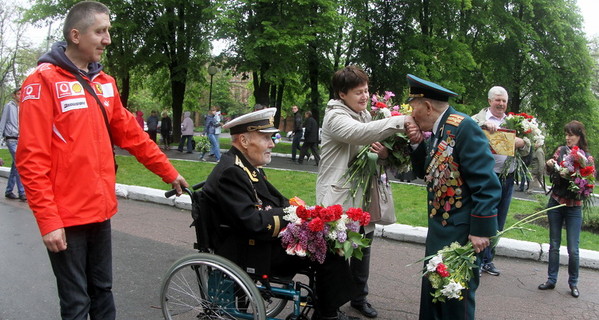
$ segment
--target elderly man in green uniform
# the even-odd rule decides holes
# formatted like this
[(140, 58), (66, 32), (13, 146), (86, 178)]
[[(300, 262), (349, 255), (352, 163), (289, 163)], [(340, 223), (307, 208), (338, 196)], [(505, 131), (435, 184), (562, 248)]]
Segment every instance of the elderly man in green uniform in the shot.
[(214, 231), (215, 253), (228, 258), (238, 264), (251, 275), (260, 276), (265, 274), (281, 276), (291, 276), (310, 265), (315, 269), (316, 291), (316, 312), (312, 319), (327, 320), (337, 320), (358, 319), (347, 315), (337, 310), (355, 294), (355, 286), (352, 281), (348, 262), (343, 257), (329, 252), (323, 264), (314, 263), (296, 256), (287, 255), (278, 235), (288, 222), (282, 218), (285, 214), (283, 209), (289, 205), (289, 200), (278, 191), (267, 179), (262, 167), (271, 162), (271, 152), (274, 145), (272, 137), (277, 131), (272, 121), (277, 108), (266, 108), (234, 119), (224, 125), (223, 129), (229, 129), (232, 137), (232, 146), (228, 152), (224, 154), (209, 176), (203, 190), (208, 199), (203, 209), (211, 211), (212, 222), (211, 231)]
[[(471, 241), (477, 254), (476, 264), (480, 266), (480, 252), (490, 244), (490, 238), (497, 233), (496, 207), (500, 199), (501, 189), (497, 176), (493, 171), (492, 155), (488, 147), (488, 141), (479, 126), (468, 116), (455, 110), (449, 106), (448, 99), (458, 95), (438, 85), (409, 74), (407, 77), (410, 88), (410, 98), (409, 103), (413, 109), (412, 115), (419, 128), (414, 125), (408, 128), (408, 134), (413, 142), (420, 142), (412, 154), (413, 171), (427, 183), (428, 199), (428, 232), (426, 242), (426, 256), (432, 255), (444, 247), (454, 242), (464, 245)], [(445, 302), (434, 302), (431, 294), (434, 290), (428, 278), (423, 277), (421, 294), (420, 319), (444, 319), (449, 320), (474, 319), (475, 309), (475, 292), (479, 283), (479, 272), (473, 272), (473, 276), (463, 294), (463, 300), (449, 299)], [(429, 131), (433, 133), (430, 138), (424, 140), (422, 131)]]

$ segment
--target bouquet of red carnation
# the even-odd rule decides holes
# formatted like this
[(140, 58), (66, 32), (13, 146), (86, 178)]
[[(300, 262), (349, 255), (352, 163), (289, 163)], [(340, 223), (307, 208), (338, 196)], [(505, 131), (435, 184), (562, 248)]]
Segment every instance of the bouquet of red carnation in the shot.
[(327, 207), (316, 206), (308, 208), (301, 199), (296, 197), (290, 200), (291, 206), (284, 209), (286, 215), (282, 218), (290, 223), (280, 233), (282, 244), (288, 254), (307, 257), (322, 264), (325, 260), (327, 249), (347, 259), (354, 257), (361, 259), (363, 255), (362, 250), (370, 245), (370, 240), (359, 233), (360, 226), (364, 226), (370, 223), (370, 214), (359, 208), (351, 208), (344, 212), (342, 205), (335, 205)]

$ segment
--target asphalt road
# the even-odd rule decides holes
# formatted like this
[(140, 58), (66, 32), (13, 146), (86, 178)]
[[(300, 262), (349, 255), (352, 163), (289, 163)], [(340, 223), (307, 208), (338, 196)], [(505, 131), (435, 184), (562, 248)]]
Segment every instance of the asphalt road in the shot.
[[(121, 199), (119, 203), (119, 213), (112, 219), (113, 233), (113, 252), (114, 290), (119, 319), (162, 319), (159, 307), (159, 287), (164, 273), (175, 260), (193, 251), (194, 232), (188, 227), (191, 219), (187, 211), (161, 205)], [(544, 292), (535, 288), (546, 279), (546, 263), (497, 257), (496, 264), (504, 272), (498, 277), (483, 275), (477, 295), (477, 319), (486, 320), (509, 319), (599, 319), (599, 271), (581, 268), (580, 285), (581, 297), (577, 299), (570, 297), (567, 284), (566, 267), (561, 268), (559, 281), (556, 290)], [(60, 318), (54, 278), (34, 219), (25, 203), (1, 198), (0, 203), (0, 259), (0, 320), (52, 320)], [(379, 320), (417, 319), (420, 289), (419, 263), (408, 266), (423, 257), (424, 249), (421, 245), (376, 238), (373, 247), (369, 299), (379, 311)], [(4, 190), (7, 179), (0, 179), (0, 189)], [(347, 305), (341, 309), (357, 316)]]

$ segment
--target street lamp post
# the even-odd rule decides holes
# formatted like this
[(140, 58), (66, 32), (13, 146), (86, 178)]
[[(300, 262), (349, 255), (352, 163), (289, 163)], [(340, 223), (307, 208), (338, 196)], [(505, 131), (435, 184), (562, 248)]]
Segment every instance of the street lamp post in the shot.
[(208, 67), (208, 70), (207, 70), (210, 76), (210, 80), (209, 99), (208, 109), (209, 111), (212, 106), (212, 102), (211, 104), (212, 96), (213, 78), (213, 77), (217, 72), (218, 71), (217, 67), (212, 64)]

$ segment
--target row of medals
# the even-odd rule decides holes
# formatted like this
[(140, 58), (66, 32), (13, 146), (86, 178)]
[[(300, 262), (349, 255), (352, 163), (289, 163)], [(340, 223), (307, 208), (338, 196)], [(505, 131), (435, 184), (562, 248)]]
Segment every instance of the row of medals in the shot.
[(445, 140), (440, 142), (433, 156), (434, 148), (431, 151), (432, 158), (426, 172), (425, 181), (429, 184), (428, 191), (434, 195), (433, 200), (429, 200), (429, 204), (433, 207), (430, 212), (430, 218), (432, 218), (438, 213), (442, 212), (442, 224), (445, 226), (449, 217), (449, 212), (452, 206), (458, 208), (462, 208), (462, 189), (463, 181), (458, 170), (459, 165), (455, 162), (452, 155), (455, 144), (455, 140), (450, 136)]

